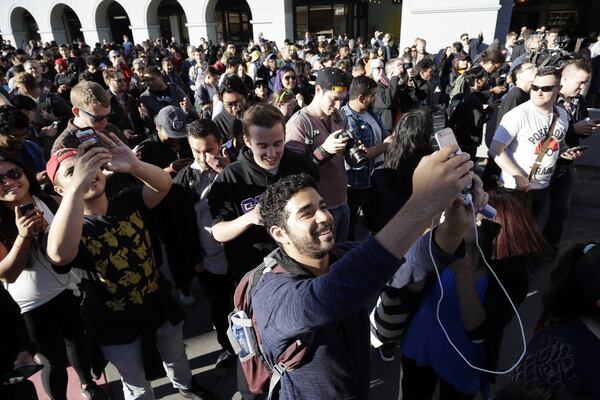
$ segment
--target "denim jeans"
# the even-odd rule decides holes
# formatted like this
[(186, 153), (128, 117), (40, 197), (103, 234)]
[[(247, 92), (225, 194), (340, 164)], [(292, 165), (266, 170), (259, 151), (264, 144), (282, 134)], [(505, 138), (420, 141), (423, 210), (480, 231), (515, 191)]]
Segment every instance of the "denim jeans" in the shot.
[(335, 242), (340, 243), (347, 241), (349, 227), (350, 217), (350, 212), (349, 207), (346, 202), (345, 204), (339, 207), (333, 209), (329, 209), (329, 211), (332, 215), (334, 220), (334, 224)]
[[(102, 351), (107, 360), (111, 362), (117, 369), (122, 378), (124, 396), (125, 400), (153, 400), (154, 396), (150, 381), (146, 380), (143, 362), (141, 338), (139, 337), (130, 344), (101, 346)], [(157, 349), (162, 359), (165, 370), (175, 389), (188, 389), (192, 383), (192, 376), (183, 341), (183, 322), (174, 326), (167, 320), (162, 326), (155, 331)]]
[(553, 175), (549, 191), (550, 208), (548, 217), (543, 232), (544, 236), (550, 245), (555, 246), (560, 242), (561, 236), (569, 214), (571, 209), (571, 200), (573, 191), (577, 177), (577, 171), (575, 165), (571, 164), (558, 164)]

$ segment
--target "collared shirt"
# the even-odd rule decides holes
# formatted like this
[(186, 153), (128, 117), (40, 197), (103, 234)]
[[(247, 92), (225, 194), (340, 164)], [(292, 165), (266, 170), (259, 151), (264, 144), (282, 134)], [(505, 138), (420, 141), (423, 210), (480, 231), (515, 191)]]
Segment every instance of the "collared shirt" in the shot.
[(227, 260), (225, 256), (223, 244), (216, 241), (212, 235), (212, 218), (207, 199), (208, 194), (217, 175), (218, 175), (213, 169), (204, 169), (195, 161), (191, 164), (190, 168), (200, 172), (199, 180), (195, 181), (195, 187), (191, 190), (195, 190), (199, 197), (198, 201), (194, 206), (196, 213), (198, 230), (203, 253), (203, 265), (206, 270), (214, 274), (222, 275), (227, 274)]
[[(384, 138), (383, 135), (384, 129), (381, 120), (377, 114), (370, 110), (363, 113), (358, 113), (353, 110), (347, 105), (342, 107), (342, 111), (347, 115), (350, 128), (365, 147), (370, 148), (381, 144)], [(348, 186), (355, 188), (366, 188), (370, 186), (370, 177), (373, 170), (377, 167), (383, 164), (383, 155), (381, 155), (373, 160), (369, 160), (366, 164), (359, 168), (352, 167), (345, 160), (345, 167), (348, 178)]]

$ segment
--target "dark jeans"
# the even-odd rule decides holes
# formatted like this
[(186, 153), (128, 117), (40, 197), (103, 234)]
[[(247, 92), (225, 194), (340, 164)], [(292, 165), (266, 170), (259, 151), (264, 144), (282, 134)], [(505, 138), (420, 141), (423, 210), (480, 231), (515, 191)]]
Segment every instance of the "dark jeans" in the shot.
[(233, 352), (233, 350), (227, 336), (228, 322), (229, 313), (233, 310), (233, 293), (235, 288), (233, 280), (230, 275), (218, 275), (205, 270), (198, 274), (198, 278), (204, 293), (211, 306), (211, 317), (217, 333), (217, 339), (223, 350), (229, 350)]
[(402, 356), (402, 369), (403, 373), (402, 382), (402, 400), (427, 400), (431, 399), (435, 391), (438, 381), (440, 385), (439, 400), (470, 400), (474, 398), (477, 393), (469, 394), (464, 394), (460, 392), (450, 384), (439, 377), (430, 366), (417, 366), (416, 361)]
[(558, 164), (553, 175), (549, 191), (550, 208), (548, 217), (543, 232), (544, 236), (550, 245), (555, 247), (559, 242), (571, 208), (571, 200), (573, 191), (577, 177), (577, 171), (575, 165), (571, 164)]
[(93, 381), (90, 370), (90, 364), (85, 344), (83, 323), (80, 314), (79, 300), (68, 289), (63, 292), (48, 302), (23, 314), (30, 338), (38, 346), (38, 355), (45, 366), (41, 376), (43, 385), (46, 392), (53, 400), (66, 400), (68, 378), (66, 369), (68, 361), (74, 368), (83, 386)]
[(29, 380), (25, 380), (19, 383), (11, 385), (0, 385), (0, 399), (21, 400), (38, 400), (38, 397), (35, 388), (34, 384)]
[(348, 235), (347, 239), (350, 241), (355, 241), (355, 230), (360, 210), (365, 206), (368, 196), (370, 188), (356, 188), (348, 187), (347, 192), (347, 201), (350, 212), (349, 223)]

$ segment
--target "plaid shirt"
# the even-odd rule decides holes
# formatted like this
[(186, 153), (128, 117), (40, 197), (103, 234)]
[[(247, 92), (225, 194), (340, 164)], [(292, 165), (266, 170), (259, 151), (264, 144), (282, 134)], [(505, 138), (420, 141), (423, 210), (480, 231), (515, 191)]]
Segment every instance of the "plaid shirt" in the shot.
[[(367, 149), (378, 145), (383, 142), (385, 129), (383, 127), (380, 116), (372, 110), (367, 111), (380, 127), (381, 133), (381, 137), (377, 137), (371, 126), (360, 114), (350, 109), (349, 104), (341, 108), (348, 118), (348, 122), (350, 129), (354, 132), (356, 136)], [(370, 187), (370, 177), (373, 170), (382, 164), (383, 160), (383, 155), (375, 159), (370, 160), (360, 168), (354, 168), (345, 161), (345, 167), (348, 178), (348, 186), (354, 188), (366, 188)]]

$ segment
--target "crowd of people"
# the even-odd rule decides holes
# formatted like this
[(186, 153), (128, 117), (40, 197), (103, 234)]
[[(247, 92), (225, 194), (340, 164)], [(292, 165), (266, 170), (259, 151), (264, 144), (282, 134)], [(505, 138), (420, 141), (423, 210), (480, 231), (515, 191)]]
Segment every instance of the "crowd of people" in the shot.
[[(494, 375), (481, 370), (497, 371), (503, 332), (526, 297), (533, 271), (553, 261), (542, 314), (520, 363), (510, 368), (512, 383), (497, 391), (496, 399), (600, 399), (600, 247), (591, 237), (560, 247), (577, 177), (575, 162), (586, 148), (579, 142), (600, 132), (600, 120), (590, 119), (587, 109), (600, 102), (600, 36), (592, 37), (576, 52), (564, 52), (557, 30), (525, 29), (485, 46), (482, 34), (473, 39), (466, 33), (436, 55), (428, 53), (425, 38), (400, 51), (389, 34), (376, 31), (371, 39), (341, 37), (329, 40), (306, 33), (301, 45), (290, 41), (278, 45), (261, 37), (248, 43), (207, 42), (186, 46), (159, 38), (134, 45), (125, 35), (122, 43), (29, 44), (28, 49), (16, 49), (5, 42), (0, 62), (0, 312), (3, 316), (0, 331), (0, 398), (37, 399), (29, 380), (15, 379), (23, 367), (43, 363), (42, 384), (49, 399), (67, 400), (67, 365), (71, 365), (79, 377), (82, 392), (88, 399), (107, 399), (107, 392), (95, 383), (109, 361), (121, 376), (125, 399), (153, 399), (151, 381), (166, 374), (183, 398), (210, 399), (215, 395), (194, 382), (183, 342), (183, 322), (195, 300), (192, 283), (196, 279), (211, 307), (210, 314), (221, 349), (213, 371), (222, 378), (238, 369), (238, 388), (244, 399), (368, 399), (370, 345), (375, 346), (384, 361), (402, 363), (402, 399), (431, 399), (439, 383), (439, 399), (488, 398)], [(254, 333), (259, 344), (251, 355), (233, 332), (234, 294), (253, 303), (244, 333)], [(440, 112), (461, 146), (435, 147), (434, 112)], [(268, 374), (258, 386), (249, 371), (266, 364)], [(488, 202), (496, 211), (494, 215), (477, 214)], [(164, 264), (170, 269), (170, 280), (158, 268)], [(484, 143), (490, 154), (477, 158)]]

